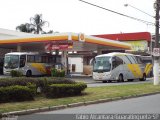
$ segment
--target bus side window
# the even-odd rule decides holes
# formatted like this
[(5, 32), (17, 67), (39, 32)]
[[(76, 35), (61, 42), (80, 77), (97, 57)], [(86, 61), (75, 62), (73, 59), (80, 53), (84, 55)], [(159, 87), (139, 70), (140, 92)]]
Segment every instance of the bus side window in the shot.
[(30, 63), (35, 62), (35, 56), (33, 55), (28, 55), (27, 59), (27, 63), (28, 62)]
[(138, 56), (136, 56), (136, 57), (138, 64), (142, 64), (143, 63), (141, 58)]
[(20, 58), (20, 67), (24, 67), (25, 65), (26, 60), (26, 56), (25, 55), (21, 55)]
[(48, 63), (49, 61), (49, 60), (48, 56), (42, 56), (41, 59), (42, 59), (42, 63)]
[(37, 55), (35, 55), (35, 62), (37, 63), (41, 63), (42, 59), (41, 61), (41, 56)]
[(121, 58), (117, 57), (113, 57), (112, 62), (112, 67), (113, 65), (112, 69), (116, 68), (117, 67), (122, 64), (123, 64), (123, 60)]
[(116, 63), (118, 67), (120, 65), (123, 64), (123, 60), (121, 58), (117, 57), (116, 58)]

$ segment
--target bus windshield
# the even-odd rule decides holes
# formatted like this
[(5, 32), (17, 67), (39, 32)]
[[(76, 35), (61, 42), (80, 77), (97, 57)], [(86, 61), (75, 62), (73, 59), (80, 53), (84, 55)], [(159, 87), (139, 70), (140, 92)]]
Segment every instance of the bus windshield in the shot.
[(4, 61), (4, 66), (5, 68), (14, 69), (19, 67), (19, 56), (17, 55), (6, 55)]
[(111, 57), (97, 57), (95, 60), (93, 67), (93, 72), (109, 72), (111, 69), (111, 65), (110, 61)]

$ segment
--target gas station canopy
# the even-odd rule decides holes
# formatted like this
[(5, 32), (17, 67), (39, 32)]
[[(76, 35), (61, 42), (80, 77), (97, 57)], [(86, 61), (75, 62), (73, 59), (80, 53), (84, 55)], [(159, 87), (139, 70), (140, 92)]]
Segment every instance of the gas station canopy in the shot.
[(78, 33), (55, 33), (53, 34), (32, 34), (17, 36), (4, 37), (0, 38), (0, 48), (5, 49), (17, 50), (17, 47), (20, 46), (22, 52), (23, 51), (40, 51), (38, 52), (47, 51), (52, 51), (57, 50), (64, 51), (94, 51), (100, 49), (114, 49), (129, 50), (131, 49), (131, 45), (130, 44), (117, 41), (98, 37), (85, 35), (81, 33), (77, 34)]

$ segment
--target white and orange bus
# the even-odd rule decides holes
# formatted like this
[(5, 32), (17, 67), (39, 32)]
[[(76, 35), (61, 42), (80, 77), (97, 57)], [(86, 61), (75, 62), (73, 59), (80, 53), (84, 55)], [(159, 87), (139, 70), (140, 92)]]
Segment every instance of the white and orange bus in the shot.
[(93, 79), (96, 80), (105, 82), (115, 80), (120, 82), (127, 81), (133, 81), (134, 79), (138, 79), (144, 81), (145, 81), (147, 76), (150, 72), (152, 68), (152, 63), (143, 64), (140, 56), (138, 56), (131, 54), (125, 53), (113, 52), (115, 53), (104, 54), (96, 56), (93, 65)]
[(22, 72), (23, 74), (24, 75), (28, 77), (34, 75), (43, 75), (50, 74), (49, 71), (50, 73), (49, 69), (54, 65), (53, 60), (53, 56), (49, 54), (43, 54), (32, 52), (13, 52), (5, 54), (4, 60), (4, 64), (3, 69), (4, 74), (10, 74), (11, 70), (17, 70)]

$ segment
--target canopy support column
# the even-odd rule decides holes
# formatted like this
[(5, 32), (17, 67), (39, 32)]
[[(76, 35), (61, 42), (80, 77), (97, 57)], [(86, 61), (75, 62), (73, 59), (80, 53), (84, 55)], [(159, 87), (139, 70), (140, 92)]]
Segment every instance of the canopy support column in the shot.
[(61, 62), (64, 66), (65, 74), (67, 74), (68, 67), (67, 56), (67, 51), (63, 51), (62, 54), (61, 59), (62, 57)]
[(22, 48), (20, 44), (18, 44), (17, 47), (17, 52), (21, 52)]
[(97, 55), (103, 54), (102, 53), (102, 49), (97, 49)]

